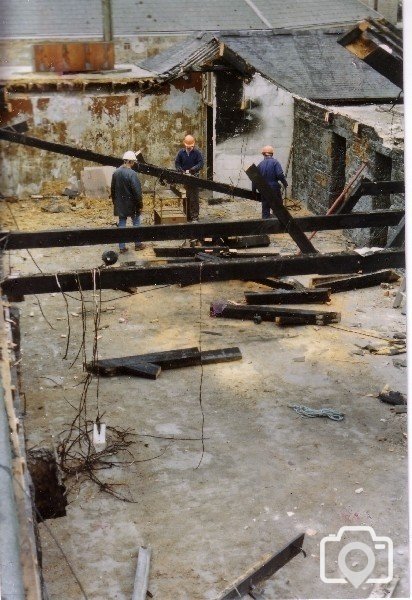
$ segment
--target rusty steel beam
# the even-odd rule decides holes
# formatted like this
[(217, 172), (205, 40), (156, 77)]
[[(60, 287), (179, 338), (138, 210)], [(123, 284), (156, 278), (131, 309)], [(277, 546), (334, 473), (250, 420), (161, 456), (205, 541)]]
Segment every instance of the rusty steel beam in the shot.
[(54, 274), (39, 274), (16, 277), (6, 277), (1, 284), (3, 294), (17, 298), (25, 295), (66, 291), (78, 291), (80, 286), (82, 290), (91, 290), (96, 285), (102, 289), (114, 289), (123, 286), (141, 286), (167, 284), (189, 284), (229, 280), (240, 280), (289, 275), (369, 272), (387, 268), (405, 267), (405, 251), (399, 249), (381, 250), (368, 256), (362, 256), (354, 252), (285, 256), (271, 258), (235, 259), (142, 267), (132, 267), (106, 268), (98, 270), (96, 275), (92, 269)]

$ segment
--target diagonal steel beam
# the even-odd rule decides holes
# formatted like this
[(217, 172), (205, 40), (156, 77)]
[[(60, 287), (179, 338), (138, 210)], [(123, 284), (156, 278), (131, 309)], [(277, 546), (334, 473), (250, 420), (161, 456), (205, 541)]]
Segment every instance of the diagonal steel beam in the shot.
[[(118, 167), (123, 164), (123, 160), (118, 158), (105, 155), (63, 144), (45, 141), (39, 138), (24, 135), (3, 127), (0, 131), (0, 140), (6, 141), (40, 149), (104, 165)], [(134, 167), (137, 172), (158, 178), (169, 183), (177, 183), (214, 191), (236, 197), (254, 200), (256, 199), (252, 191), (226, 184), (203, 179), (189, 175), (182, 174), (174, 170), (162, 168), (143, 162), (137, 162)]]
[(260, 193), (271, 200), (271, 207), (276, 216), (302, 252), (305, 253), (316, 253), (317, 251), (300, 227), (289, 212), (278, 199), (272, 188), (268, 184), (261, 175), (256, 165), (252, 164), (246, 171), (247, 175), (260, 191)]

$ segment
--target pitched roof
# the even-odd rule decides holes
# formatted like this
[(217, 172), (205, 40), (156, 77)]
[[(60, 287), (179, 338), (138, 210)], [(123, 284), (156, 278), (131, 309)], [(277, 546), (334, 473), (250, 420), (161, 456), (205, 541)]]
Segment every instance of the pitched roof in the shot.
[[(303, 97), (320, 101), (379, 100), (395, 98), (401, 90), (359, 59), (353, 56), (336, 42), (340, 33), (316, 30), (290, 33), (258, 32), (241, 35), (216, 33), (213, 39), (221, 41), (233, 52), (265, 77), (284, 89)], [(200, 65), (202, 42), (204, 47), (210, 47), (211, 34), (205, 34), (202, 38), (178, 44), (165, 52), (143, 62), (141, 66), (166, 78), (173, 78), (179, 73), (195, 64)], [(216, 51), (215, 58), (219, 55)]]
[[(112, 0), (113, 30), (116, 37), (153, 33), (237, 30), (263, 30), (295, 27), (299, 28), (335, 24), (352, 24), (366, 17), (378, 14), (357, 0), (138, 0)], [(20, 2), (13, 0), (1, 0), (0, 38), (53, 38), (70, 37), (77, 38), (102, 36), (102, 0), (27, 0)]]

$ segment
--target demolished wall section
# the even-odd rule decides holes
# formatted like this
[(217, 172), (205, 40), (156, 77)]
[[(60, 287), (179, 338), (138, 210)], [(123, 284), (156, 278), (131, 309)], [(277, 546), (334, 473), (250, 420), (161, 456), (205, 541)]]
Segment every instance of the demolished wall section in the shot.
[[(8, 93), (8, 110), (1, 112), (1, 122), (3, 126), (17, 121), (28, 120), (30, 135), (50, 141), (71, 145), (119, 157), (128, 149), (141, 150), (148, 162), (167, 167), (174, 167), (174, 157), (181, 145), (181, 140), (186, 133), (192, 133), (198, 138), (199, 144), (203, 148), (203, 105), (201, 99), (201, 74), (194, 73), (168, 84), (163, 84), (146, 93), (133, 91), (112, 94), (110, 85), (100, 84), (98, 90), (65, 92), (44, 92)], [(39, 193), (42, 182), (55, 179), (67, 180), (74, 175), (79, 178), (81, 170), (89, 164), (80, 160), (13, 144), (1, 143), (0, 156), (3, 167), (0, 182), (2, 194), (17, 195)], [(142, 178), (144, 189), (153, 190), (154, 178)]]
[[(344, 186), (363, 164), (367, 164), (361, 175), (372, 180), (380, 180), (385, 179), (404, 180), (404, 163), (403, 144), (400, 139), (390, 140), (377, 131), (377, 126), (362, 123), (355, 119), (331, 109), (302, 99), (296, 99), (294, 115), (294, 138), (293, 161), (293, 196), (304, 203), (316, 214), (325, 214)], [(355, 211), (369, 211), (381, 208), (404, 208), (404, 195), (394, 195), (383, 198), (363, 196), (355, 207)], [(367, 230), (350, 230), (349, 237), (360, 245), (376, 243), (377, 232)], [(337, 166), (343, 172), (340, 188), (336, 186), (336, 176)], [(344, 150), (341, 156), (336, 155), (336, 140), (341, 140)], [(381, 164), (386, 162), (389, 165), (383, 177)]]

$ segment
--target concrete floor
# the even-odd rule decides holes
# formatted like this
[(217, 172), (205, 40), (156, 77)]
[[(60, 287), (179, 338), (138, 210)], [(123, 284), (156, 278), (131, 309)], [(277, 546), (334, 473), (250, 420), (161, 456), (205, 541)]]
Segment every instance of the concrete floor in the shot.
[[(299, 533), (307, 531), (304, 546), (307, 556), (300, 555), (264, 584), (265, 598), (364, 598), (370, 595), (372, 585), (324, 584), (319, 578), (319, 545), (322, 538), (348, 525), (370, 525), (379, 536), (391, 536), (394, 546), (394, 575), (401, 578), (395, 596), (408, 597), (406, 415), (396, 415), (374, 396), (385, 385), (406, 393), (406, 371), (394, 367), (392, 357), (353, 354), (359, 344), (380, 341), (360, 334), (365, 329), (385, 338), (405, 329), (405, 318), (380, 287), (334, 295), (330, 309), (342, 311), (342, 325), (353, 332), (328, 327), (279, 328), (273, 324), (210, 319), (209, 302), (219, 298), (242, 301), (244, 289), (257, 290), (258, 285), (233, 281), (182, 288), (174, 286), (115, 300), (119, 292), (103, 291), (104, 306), (115, 308), (102, 313), (99, 352), (101, 358), (199, 345), (199, 331), (202, 350), (238, 345), (244, 357), (240, 362), (204, 366), (202, 393), (205, 422), (205, 453), (200, 468), (201, 441), (166, 440), (137, 435), (133, 451), (136, 463), (106, 474), (107, 481), (124, 483), (136, 502), (128, 505), (100, 492), (92, 483), (65, 482), (71, 489), (66, 517), (47, 521), (83, 585), (90, 600), (129, 599), (132, 593), (138, 546), (147, 544), (153, 550), (149, 589), (157, 600), (210, 600), (268, 552), (277, 551)], [(77, 351), (81, 336), (80, 318), (71, 316), (71, 340), (68, 360), (62, 360), (67, 339), (65, 309), (61, 295), (41, 295), (42, 308), (56, 330), (51, 330), (42, 318), (34, 296), (20, 303), (23, 353), (22, 370), (27, 403), (27, 447), (52, 445), (75, 413), (68, 403), (77, 403), (80, 395), (81, 364), (68, 368)], [(133, 428), (137, 434), (186, 438), (200, 437), (202, 417), (199, 403), (200, 367), (163, 372), (157, 382), (128, 377), (101, 378), (99, 406), (108, 424)], [(44, 573), (51, 600), (77, 600), (83, 596), (45, 527), (41, 525)], [(100, 265), (101, 247), (32, 251), (43, 270), (51, 272)], [(317, 407), (330, 406), (346, 413), (344, 422), (301, 418), (287, 406), (296, 403)], [(316, 246), (325, 251), (345, 249), (346, 243), (341, 235), (334, 231), (316, 236)], [(11, 265), (24, 272), (35, 272), (32, 263), (22, 251), (11, 256)], [(207, 208), (209, 218), (233, 217), (234, 203)], [(245, 201), (236, 216), (257, 216), (256, 205)], [(272, 239), (281, 252), (295, 249), (284, 235)], [(96, 400), (93, 386), (87, 403), (90, 419), (96, 415)], [(329, 577), (336, 573), (336, 553), (331, 552), (327, 560)], [(121, 261), (144, 258), (130, 250)], [(384, 558), (378, 558), (375, 573), (384, 573)], [(80, 301), (69, 300), (70, 312), (78, 312)], [(55, 377), (62, 377), (62, 387), (49, 387)], [(150, 247), (143, 257), (153, 256)]]

